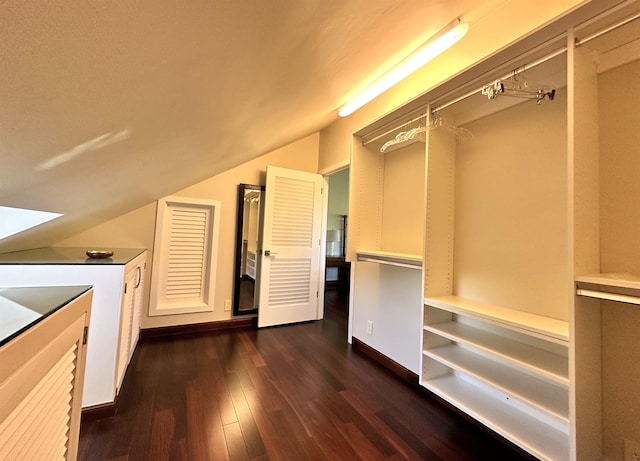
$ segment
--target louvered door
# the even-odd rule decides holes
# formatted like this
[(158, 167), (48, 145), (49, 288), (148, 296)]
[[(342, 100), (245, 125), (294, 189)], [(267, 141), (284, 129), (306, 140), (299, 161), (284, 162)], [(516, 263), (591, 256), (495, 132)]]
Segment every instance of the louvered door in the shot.
[(259, 311), (258, 325), (260, 327), (320, 319), (323, 312), (318, 307), (323, 206), (322, 188), (325, 180), (320, 175), (268, 166), (267, 171), (267, 182), (265, 196), (265, 206)]
[(157, 232), (154, 250), (154, 262), (152, 286), (149, 315), (161, 315), (200, 312), (213, 310), (213, 285), (215, 281), (214, 273), (217, 243), (217, 233), (219, 217), (219, 202), (177, 197), (169, 197), (158, 202)]
[(86, 346), (83, 342), (83, 332), (88, 323), (92, 292), (88, 292), (50, 316), (0, 349), (0, 459), (5, 461), (44, 460), (76, 460), (80, 424), (82, 393), (86, 355)]

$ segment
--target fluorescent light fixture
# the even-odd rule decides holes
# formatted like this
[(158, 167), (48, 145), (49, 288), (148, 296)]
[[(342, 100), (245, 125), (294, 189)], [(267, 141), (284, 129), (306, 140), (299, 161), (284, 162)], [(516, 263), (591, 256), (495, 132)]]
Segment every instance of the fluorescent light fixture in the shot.
[(0, 206), (0, 240), (51, 220), (63, 215), (57, 213), (47, 212), (25, 209), (2, 206)]
[(423, 44), (385, 73), (372, 84), (365, 89), (344, 105), (338, 112), (339, 116), (344, 117), (349, 115), (414, 72), (418, 69), (456, 43), (467, 33), (469, 26), (464, 22), (462, 18), (458, 18)]

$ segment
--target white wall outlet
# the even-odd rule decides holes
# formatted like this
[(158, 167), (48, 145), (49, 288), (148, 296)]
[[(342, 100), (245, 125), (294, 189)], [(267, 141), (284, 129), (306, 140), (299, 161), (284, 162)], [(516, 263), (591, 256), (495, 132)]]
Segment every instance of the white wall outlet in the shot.
[(224, 303), (224, 311), (230, 311), (232, 306), (232, 301), (230, 300), (225, 300)]
[(373, 322), (371, 321), (367, 321), (367, 324), (366, 331), (368, 335), (372, 335), (373, 333)]
[(640, 443), (631, 440), (625, 439), (624, 442), (624, 461), (640, 461)]

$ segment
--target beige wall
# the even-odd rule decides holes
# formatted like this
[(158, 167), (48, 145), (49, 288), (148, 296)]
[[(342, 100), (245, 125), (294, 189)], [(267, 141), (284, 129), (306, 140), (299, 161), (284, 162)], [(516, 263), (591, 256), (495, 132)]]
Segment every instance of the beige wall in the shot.
[[(266, 176), (266, 166), (271, 165), (309, 172), (317, 172), (319, 133), (307, 137), (295, 142), (173, 194), (177, 196), (217, 200), (221, 201), (221, 215), (215, 287), (214, 312), (150, 317), (145, 314), (142, 319), (142, 328), (226, 320), (231, 319), (231, 312), (224, 312), (224, 300), (232, 300), (237, 190), (237, 185), (241, 183), (264, 185)], [(125, 247), (148, 248), (150, 257), (147, 262), (147, 301), (151, 275), (153, 242), (155, 223), (156, 202), (59, 242), (54, 246), (76, 246)]]

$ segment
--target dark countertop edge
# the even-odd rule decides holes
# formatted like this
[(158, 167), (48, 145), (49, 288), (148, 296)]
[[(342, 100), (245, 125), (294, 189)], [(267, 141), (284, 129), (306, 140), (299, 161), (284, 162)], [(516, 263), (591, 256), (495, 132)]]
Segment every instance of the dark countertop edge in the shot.
[[(1, 259), (9, 255), (14, 255), (18, 256), (21, 253), (30, 253), (47, 250), (49, 247), (26, 250), (20, 250), (12, 252), (0, 253), (0, 265), (84, 265), (126, 265), (141, 254), (148, 249), (142, 248), (110, 248), (114, 253), (114, 257), (108, 258), (91, 258), (87, 257), (84, 259), (79, 258), (64, 260), (60, 259), (58, 260), (42, 258), (31, 260), (19, 260), (19, 258), (8, 260)], [(60, 248), (66, 250), (74, 250), (81, 251), (83, 255), (85, 251), (94, 248), (74, 247), (50, 247), (51, 249)], [(122, 260), (118, 255), (124, 251), (129, 252), (130, 256)]]
[[(0, 347), (4, 347), (3, 346), (33, 327), (47, 318), (68, 304), (78, 298), (92, 289), (93, 289), (93, 285), (78, 285), (79, 292), (65, 301), (54, 307), (47, 313), (36, 319), (32, 322), (26, 325), (0, 341)], [(51, 288), (60, 288), (58, 285)], [(42, 287), (33, 287), (36, 288), (44, 288)]]

